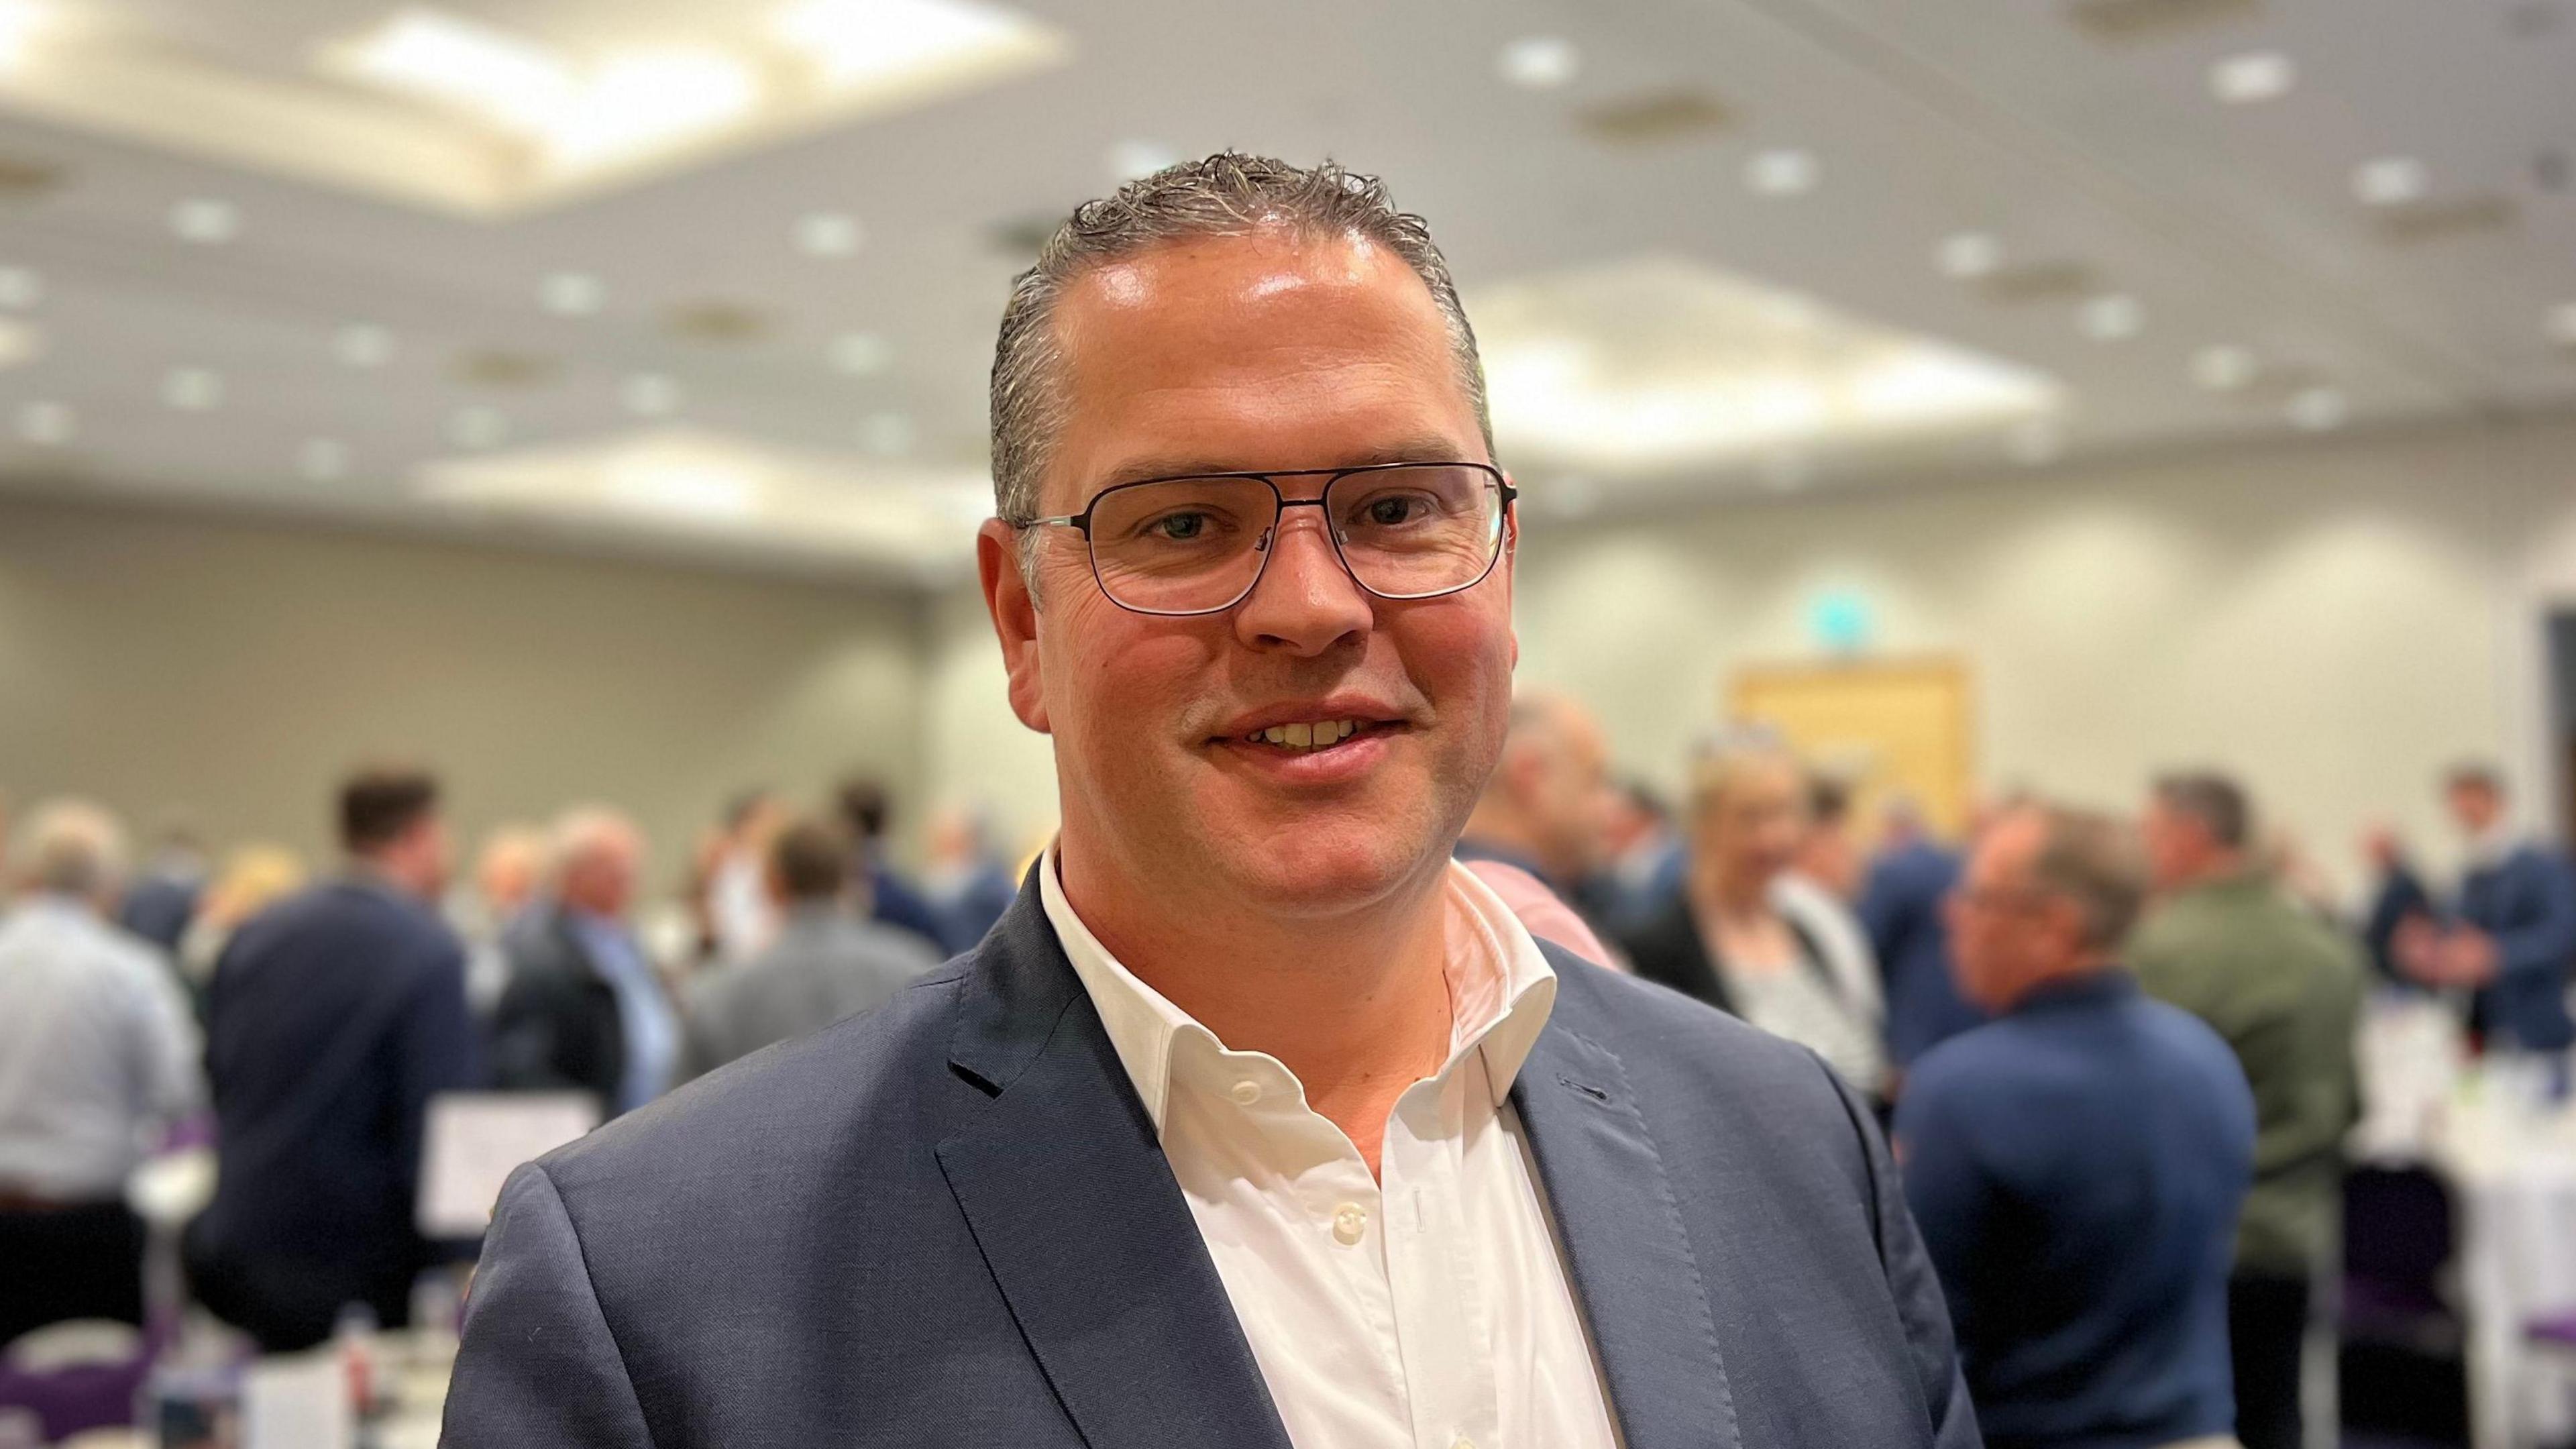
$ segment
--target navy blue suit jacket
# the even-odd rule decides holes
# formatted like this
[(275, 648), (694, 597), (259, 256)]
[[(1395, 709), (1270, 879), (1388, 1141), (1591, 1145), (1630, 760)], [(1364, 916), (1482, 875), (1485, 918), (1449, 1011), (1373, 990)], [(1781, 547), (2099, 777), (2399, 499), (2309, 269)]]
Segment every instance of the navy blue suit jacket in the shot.
[[(877, 1010), (741, 1061), (522, 1169), (511, 1179), (486, 1246), (446, 1412), (447, 1449), (682, 1449), (764, 1445), (1287, 1449), (1288, 1441), (1230, 1301), (1126, 1073), (1029, 886), (985, 942)], [(1629, 1449), (1977, 1446), (1938, 1287), (1868, 1112), (1812, 1055), (1673, 994), (1543, 947), (1562, 982), (1554, 1012), (1513, 1091)]]
[(1954, 976), (1943, 905), (1960, 878), (1962, 863), (1958, 852), (1926, 840), (1888, 850), (1872, 864), (1855, 912), (1869, 936), (1883, 975), (1887, 1006), (1886, 1033), (1890, 1058), (1900, 1067), (1910, 1066), (1921, 1054), (1950, 1037), (1986, 1023), (1990, 1016), (1961, 997)]
[[(2562, 855), (2535, 844), (2523, 844), (2496, 864), (2472, 870), (2464, 879), (2455, 912), (2459, 920), (2492, 936), (2498, 949), (2498, 978), (2478, 992), (2472, 1006), (2473, 1021), (2487, 1032), (2534, 1051), (2559, 1051), (2576, 1044), (2576, 1022), (2567, 1011), (2566, 992), (2576, 973), (2576, 868)], [(2375, 963), (2394, 977), (2388, 955), (2395, 928), (2409, 915), (2433, 913), (2434, 902), (2413, 872), (2400, 867), (2384, 885), (2366, 931)]]
[(235, 934), (217, 964), (208, 1005), (207, 1068), (218, 1120), (219, 1179), (213, 1202), (188, 1230), (191, 1274), (206, 1304), (277, 1350), (318, 1342), (346, 1301), (368, 1302), (386, 1322), (401, 1322), (413, 1279), (436, 1253), (414, 1230), (415, 1191), (426, 1102), (435, 1093), (474, 1086), (480, 1077), (475, 1034), (464, 994), (462, 946), (428, 907), (376, 885), (340, 880), (314, 888), (253, 919)]

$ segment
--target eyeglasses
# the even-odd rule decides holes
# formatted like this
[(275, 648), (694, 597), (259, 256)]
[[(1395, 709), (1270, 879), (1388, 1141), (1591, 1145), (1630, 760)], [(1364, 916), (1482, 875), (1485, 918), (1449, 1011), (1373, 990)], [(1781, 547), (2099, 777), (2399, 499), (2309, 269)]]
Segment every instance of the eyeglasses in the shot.
[[(1471, 462), (1403, 462), (1354, 468), (1195, 475), (1130, 482), (1102, 491), (1081, 514), (1025, 520), (1018, 527), (1069, 526), (1085, 534), (1094, 576), (1111, 602), (1143, 615), (1186, 616), (1225, 612), (1249, 596), (1265, 571), (1285, 509), (1318, 507), (1339, 563), (1364, 591), (1388, 600), (1422, 600), (1462, 591), (1484, 580), (1500, 557), (1507, 509), (1517, 493), (1497, 468)], [(1305, 477), (1326, 478), (1318, 497), (1287, 499), (1276, 480)]]

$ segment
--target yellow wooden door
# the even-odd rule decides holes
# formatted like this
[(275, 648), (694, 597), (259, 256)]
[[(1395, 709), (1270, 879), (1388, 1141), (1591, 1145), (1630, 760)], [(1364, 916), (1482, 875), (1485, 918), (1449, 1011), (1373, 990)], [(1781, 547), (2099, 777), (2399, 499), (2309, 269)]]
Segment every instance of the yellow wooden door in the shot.
[(1891, 795), (1911, 797), (1937, 831), (1955, 838), (1964, 832), (1972, 806), (1974, 786), (1973, 714), (1967, 667), (1952, 659), (1749, 666), (1736, 672), (1729, 689), (1728, 712), (1734, 719), (1768, 724), (1814, 765), (1855, 787), (1855, 824), (1867, 832)]

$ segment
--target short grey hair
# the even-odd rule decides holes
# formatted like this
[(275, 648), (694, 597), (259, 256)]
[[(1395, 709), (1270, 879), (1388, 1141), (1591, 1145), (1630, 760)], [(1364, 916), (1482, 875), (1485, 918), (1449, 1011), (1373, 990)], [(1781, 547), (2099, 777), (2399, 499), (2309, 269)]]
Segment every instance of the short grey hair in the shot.
[(96, 900), (106, 898), (120, 886), (126, 873), (127, 849), (125, 833), (114, 814), (94, 803), (76, 798), (48, 801), (32, 812), (19, 838), (17, 852), (26, 885), (33, 890)]
[(2034, 891), (2061, 898), (2077, 906), (2084, 924), (2084, 945), (2097, 950), (2117, 951), (2135, 925), (2148, 892), (2149, 870), (2136, 832), (2127, 824), (2107, 814), (2048, 805), (2028, 806), (2043, 822), (2043, 838), (2029, 869)]
[(1201, 159), (1181, 162), (1126, 184), (1110, 196), (1081, 203), (1044, 244), (1034, 264), (1015, 278), (1001, 321), (990, 382), (991, 453), (997, 516), (1022, 525), (1040, 516), (1041, 481), (1053, 439), (1063, 420), (1062, 357), (1052, 323), (1058, 300), (1070, 285), (1101, 267), (1176, 241), (1277, 230), (1298, 237), (1354, 236), (1383, 246), (1407, 263), (1426, 286), (1446, 325), (1452, 358), (1490, 456), (1492, 435), (1478, 350), (1448, 268), (1423, 217), (1397, 210), (1381, 180), (1331, 163), (1302, 168), (1273, 158), (1221, 151)]
[(2154, 798), (2169, 810), (2199, 823), (2219, 847), (2240, 851), (2254, 842), (2256, 818), (2249, 798), (2241, 786), (2229, 776), (2213, 771), (2174, 772), (2160, 777), (2153, 785)]

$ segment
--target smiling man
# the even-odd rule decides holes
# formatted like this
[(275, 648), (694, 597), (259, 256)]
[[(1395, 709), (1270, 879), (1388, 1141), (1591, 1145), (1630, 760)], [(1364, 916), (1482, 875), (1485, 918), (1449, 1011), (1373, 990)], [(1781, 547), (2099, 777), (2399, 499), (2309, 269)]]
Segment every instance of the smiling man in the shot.
[(981, 572), (1020, 719), (1054, 738), (1063, 830), (993, 935), (882, 1010), (747, 1060), (520, 1171), (503, 1194), (449, 1401), (449, 1445), (683, 1446), (790, 1443), (1303, 1449), (1644, 1449), (1976, 1445), (1937, 1286), (1865, 1107), (1811, 1055), (1681, 998), (1542, 947), (1450, 853), (1504, 742), (1511, 696), (1514, 487), (1493, 464), (1473, 338), (1429, 233), (1370, 178), (1224, 153), (1158, 173), (1077, 210), (1012, 293), (993, 370), (997, 518), (980, 537)]

